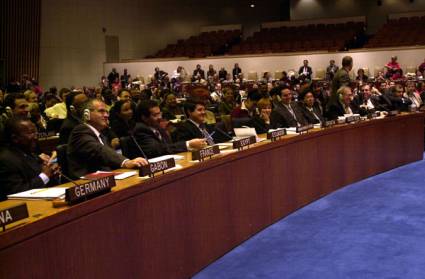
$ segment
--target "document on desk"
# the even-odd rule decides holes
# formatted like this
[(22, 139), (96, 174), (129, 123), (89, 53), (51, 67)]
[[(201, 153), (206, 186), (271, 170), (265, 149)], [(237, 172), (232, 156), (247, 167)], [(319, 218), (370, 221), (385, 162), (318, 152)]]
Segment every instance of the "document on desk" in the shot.
[(175, 162), (176, 161), (184, 159), (184, 156), (180, 155), (176, 155), (172, 154), (174, 155), (164, 155), (162, 156), (149, 159), (148, 160), (148, 161), (153, 163), (156, 162), (166, 160), (173, 158), (174, 158)]
[(36, 200), (40, 199), (51, 200), (58, 198), (61, 198), (65, 196), (65, 190), (68, 188), (62, 187), (52, 187), (50, 188), (44, 188), (34, 189), (14, 194), (10, 195), (7, 195), (8, 199), (25, 199)]
[(296, 127), (289, 127), (291, 128), (286, 128), (287, 134), (290, 135), (296, 135), (300, 134), (296, 132)]
[(97, 171), (97, 172), (85, 175), (86, 176), (79, 177), (82, 179), (91, 180), (95, 180), (105, 176), (106, 175), (114, 175), (114, 177), (116, 180), (120, 180), (136, 175), (137, 173), (136, 171), (120, 172), (115, 172), (101, 171)]

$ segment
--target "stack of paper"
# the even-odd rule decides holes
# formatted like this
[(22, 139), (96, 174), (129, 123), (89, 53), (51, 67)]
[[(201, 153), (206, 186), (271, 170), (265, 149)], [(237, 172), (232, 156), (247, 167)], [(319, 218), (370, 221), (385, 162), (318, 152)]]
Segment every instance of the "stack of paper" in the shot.
[(53, 187), (49, 188), (44, 188), (34, 189), (14, 194), (8, 196), (9, 199), (43, 199), (50, 200), (58, 198), (62, 198), (65, 196), (65, 192), (66, 188), (62, 187)]

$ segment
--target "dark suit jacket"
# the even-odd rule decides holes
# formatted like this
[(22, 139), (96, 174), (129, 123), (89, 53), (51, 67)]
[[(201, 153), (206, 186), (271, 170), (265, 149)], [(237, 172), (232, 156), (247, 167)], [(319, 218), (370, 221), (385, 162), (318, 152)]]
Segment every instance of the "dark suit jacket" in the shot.
[[(309, 66), (307, 66), (307, 73), (309, 73), (305, 76), (309, 79), (311, 79), (312, 72), (312, 68)], [(301, 75), (304, 71), (304, 66), (301, 66), (299, 69), (298, 74)]]
[[(174, 138), (175, 142), (182, 141), (186, 141), (197, 138), (204, 138), (204, 136), (197, 126), (190, 121), (186, 120), (178, 125), (176, 130), (173, 135), (173, 140)], [(219, 143), (222, 142), (227, 141), (230, 139), (223, 135), (224, 132), (216, 129), (215, 126), (210, 125), (206, 125), (206, 129), (209, 134), (213, 134), (211, 133), (215, 131), (215, 132), (212, 136), (213, 139), (215, 143)]]
[(70, 176), (74, 178), (78, 178), (86, 174), (100, 170), (107, 171), (120, 168), (122, 163), (126, 159), (123, 155), (118, 154), (109, 146), (110, 140), (106, 139), (106, 145), (101, 144), (94, 132), (85, 124), (78, 124), (73, 130), (69, 139), (68, 144), (67, 156), (69, 172)]
[(397, 97), (392, 95), (388, 95), (388, 99), (391, 101), (393, 108), (393, 109), (401, 111), (408, 111), (409, 107), (412, 103), (413, 102), (409, 99), (402, 97)]
[[(26, 154), (22, 151), (14, 147), (4, 148), (0, 151), (0, 200), (4, 200), (7, 199), (7, 195), (16, 193), (36, 188), (41, 188), (45, 187), (43, 181), (39, 176), (42, 170), (42, 163), (38, 158), (32, 155)], [(49, 182), (49, 184), (55, 184)]]
[(253, 117), (249, 119), (248, 123), (247, 123), (249, 127), (255, 128), (257, 134), (263, 134), (268, 132), (268, 131), (271, 127), (271, 125), (266, 123), (261, 117), (256, 115), (256, 116)]
[[(344, 116), (345, 112), (345, 111), (342, 105), (339, 101), (335, 102), (332, 102), (328, 108), (328, 110), (326, 113), (326, 118), (330, 120), (334, 120), (338, 119), (338, 116)], [(359, 107), (353, 102), (351, 102), (350, 105), (351, 111), (352, 109), (353, 114), (357, 114), (361, 111), (359, 111)]]
[(161, 133), (162, 140), (157, 137), (150, 127), (140, 122), (136, 124), (133, 133), (134, 137), (148, 158), (156, 157), (168, 154), (171, 154), (188, 151), (187, 150), (185, 141), (180, 141), (172, 144), (170, 137), (161, 129), (157, 130)]
[(290, 105), (292, 108), (297, 119), (298, 120), (295, 119), (287, 108), (281, 103), (277, 103), (276, 107), (273, 110), (271, 114), (271, 126), (274, 128), (281, 128), (296, 127), (297, 125), (297, 120), (302, 126), (308, 124), (298, 104), (294, 102), (293, 101)]
[(59, 144), (67, 144), (71, 133), (75, 126), (76, 126), (81, 123), (80, 122), (78, 119), (72, 116), (70, 116), (65, 119), (60, 128), (59, 137)]
[(193, 78), (197, 78), (196, 77), (199, 73), (200, 78), (205, 79), (205, 74), (204, 70), (200, 69), (195, 69), (193, 72)]
[(321, 109), (319, 104), (318, 103), (314, 103), (313, 108), (314, 113), (317, 115), (320, 120), (320, 121), (316, 118), (312, 112), (303, 104), (300, 104), (301, 110), (305, 119), (307, 120), (308, 124), (314, 124), (323, 123), (325, 120)]

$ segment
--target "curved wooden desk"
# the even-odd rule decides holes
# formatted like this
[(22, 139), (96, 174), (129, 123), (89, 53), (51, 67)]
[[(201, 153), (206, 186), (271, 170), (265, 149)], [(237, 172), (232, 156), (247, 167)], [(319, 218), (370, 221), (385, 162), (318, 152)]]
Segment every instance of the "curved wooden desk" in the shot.
[[(368, 121), (321, 130), (298, 136), (288, 136), (274, 143), (263, 143), (244, 151), (225, 155), (197, 164), (186, 162), (184, 169), (144, 181), (136, 176), (120, 182), (112, 193), (72, 207), (54, 209), (48, 201), (28, 201), (31, 217), (27, 222), (0, 234), (0, 278), (27, 278), (32, 276), (47, 278), (188, 278), (216, 259), (254, 234), (294, 211), (319, 198), (348, 184), (401, 165), (422, 159), (424, 147), (424, 113), (417, 113), (390, 118)], [(7, 201), (0, 204), (2, 208), (18, 202)]]

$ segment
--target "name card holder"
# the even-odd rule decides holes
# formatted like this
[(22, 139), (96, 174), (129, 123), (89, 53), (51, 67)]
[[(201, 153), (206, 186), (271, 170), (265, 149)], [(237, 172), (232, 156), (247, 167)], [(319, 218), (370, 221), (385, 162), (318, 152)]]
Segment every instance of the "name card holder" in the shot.
[(410, 105), (408, 108), (408, 111), (411, 112), (415, 112), (419, 109), (415, 106)]
[(305, 133), (309, 132), (307, 131), (313, 128), (314, 126), (313, 124), (309, 124), (307, 125), (306, 125), (299, 127), (296, 128), (296, 132), (300, 134)]
[(149, 162), (149, 164), (145, 166), (142, 166), (139, 170), (139, 176), (144, 176), (148, 175), (150, 177), (154, 177), (156, 173), (161, 172), (164, 174), (166, 170), (172, 168), (176, 166), (175, 160), (174, 158), (170, 158), (168, 159), (155, 162)]
[(79, 203), (110, 192), (112, 187), (116, 186), (114, 175), (110, 175), (95, 179), (89, 182), (73, 186), (65, 190), (65, 201), (71, 205)]
[(233, 149), (238, 149), (239, 151), (243, 149), (244, 147), (248, 147), (248, 149), (250, 145), (256, 143), (256, 136), (251, 136), (249, 137), (248, 137), (233, 141)]
[(0, 210), (0, 226), (2, 227), (3, 231), (3, 233), (6, 229), (6, 225), (16, 222), (23, 219), (28, 218), (28, 210), (27, 205), (26, 203), (22, 203), (15, 206), (10, 207), (2, 210)]
[(205, 158), (211, 158), (213, 155), (220, 154), (220, 150), (218, 145), (212, 145), (214, 146), (209, 146), (205, 148), (195, 151), (192, 152), (192, 161), (197, 160), (201, 162), (204, 161)]
[(322, 125), (321, 123), (322, 128), (329, 128), (335, 125), (336, 123), (336, 121), (335, 120), (332, 120), (328, 121), (322, 122)]
[(399, 111), (397, 110), (391, 110), (393, 111), (389, 111), (387, 115), (388, 116), (390, 117), (395, 116), (399, 114)]
[(351, 116), (346, 117), (346, 123), (350, 123), (357, 122), (361, 120), (360, 116), (356, 115), (355, 116), (353, 115)]
[(373, 113), (368, 113), (367, 115), (367, 119), (374, 119), (378, 117), (380, 115), (379, 112), (371, 112)]
[(287, 133), (286, 129), (282, 128), (274, 131), (270, 132), (267, 133), (267, 139), (269, 139), (273, 142), (277, 140), (286, 135), (287, 135)]

